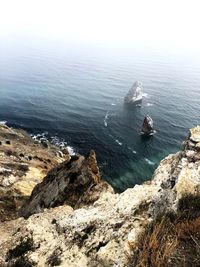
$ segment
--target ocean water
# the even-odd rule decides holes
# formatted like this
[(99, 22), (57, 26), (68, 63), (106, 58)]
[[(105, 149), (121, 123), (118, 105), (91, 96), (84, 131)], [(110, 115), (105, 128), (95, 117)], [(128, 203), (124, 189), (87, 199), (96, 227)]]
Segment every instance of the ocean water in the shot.
[[(151, 177), (160, 160), (170, 153), (174, 153), (181, 148), (182, 142), (187, 135), (188, 129), (200, 123), (200, 59), (193, 55), (178, 51), (165, 51), (146, 49), (142, 47), (112, 47), (89, 45), (71, 45), (64, 43), (43, 43), (30, 41), (19, 42), (1, 42), (0, 47), (0, 121), (7, 121), (8, 125), (22, 128), (33, 134), (40, 134), (45, 132), (47, 137), (54, 137), (58, 140), (64, 141), (78, 153), (87, 153), (91, 149), (95, 149), (102, 176), (119, 191), (143, 182)], [(124, 106), (123, 98), (132, 85), (137, 80), (142, 81), (144, 90), (144, 99), (141, 107), (130, 109)], [(139, 134), (145, 114), (149, 114), (153, 118), (156, 131), (155, 135), (150, 138), (144, 138)]]

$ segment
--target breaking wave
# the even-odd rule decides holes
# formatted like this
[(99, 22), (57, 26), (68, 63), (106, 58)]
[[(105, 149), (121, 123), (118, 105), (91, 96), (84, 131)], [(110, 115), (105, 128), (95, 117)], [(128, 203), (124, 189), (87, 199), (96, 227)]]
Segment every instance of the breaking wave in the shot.
[(127, 148), (134, 154), (137, 154), (137, 151), (134, 150), (130, 147)]
[(122, 146), (122, 144), (117, 138), (115, 141), (118, 145)]
[(145, 161), (150, 165), (155, 165), (155, 163), (147, 158), (145, 158)]
[(155, 105), (152, 103), (147, 103), (146, 105), (147, 107)]
[(57, 136), (50, 136), (48, 132), (42, 132), (44, 133), (35, 134), (31, 134), (31, 137), (35, 140), (36, 140), (40, 143), (46, 141), (50, 143), (60, 149), (60, 150), (67, 149), (70, 155), (74, 155), (76, 154), (75, 149), (71, 146), (69, 146), (67, 142), (63, 139), (62, 139)]
[(7, 121), (0, 121), (0, 125), (6, 125), (7, 123)]
[(104, 118), (104, 126), (107, 127), (108, 125), (107, 121), (108, 119), (109, 113), (107, 112)]
[(146, 98), (149, 96), (147, 93), (142, 93), (142, 96)]
[(70, 156), (77, 154), (76, 153), (73, 147), (71, 146), (67, 146), (68, 151)]

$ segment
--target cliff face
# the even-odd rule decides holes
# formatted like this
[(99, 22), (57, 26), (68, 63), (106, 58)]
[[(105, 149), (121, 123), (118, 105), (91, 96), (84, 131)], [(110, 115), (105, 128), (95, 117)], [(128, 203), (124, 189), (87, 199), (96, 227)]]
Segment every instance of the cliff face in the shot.
[(65, 153), (63, 157), (59, 157), (58, 149), (47, 143), (39, 143), (31, 138), (25, 131), (21, 130), (12, 129), (4, 125), (0, 125), (0, 221), (15, 218), (17, 210), (22, 206), (24, 202), (30, 195), (35, 185), (42, 181), (43, 178), (47, 173), (52, 168), (65, 160), (69, 160), (69, 155)]
[(91, 151), (87, 157), (77, 155), (71, 157), (69, 161), (66, 161), (59, 165), (49, 172), (47, 176), (43, 179), (42, 183), (36, 185), (32, 193), (30, 198), (26, 201), (22, 208), (20, 209), (19, 214), (24, 217), (28, 217), (32, 214), (36, 213), (41, 212), (46, 208), (54, 207), (59, 206), (64, 204), (69, 205), (74, 208), (82, 207), (82, 206), (91, 204), (97, 200), (101, 192), (111, 190), (109, 191), (113, 192), (112, 188), (105, 182), (101, 181), (99, 170), (97, 164), (95, 152)]
[[(23, 203), (23, 207), (20, 209), (19, 216), (25, 216), (27, 220), (22, 217), (4, 222), (0, 224), (0, 266), (67, 266), (71, 267), (98, 266), (117, 266), (124, 267), (131, 263), (133, 267), (138, 265), (134, 259), (138, 253), (138, 240), (141, 235), (159, 216), (171, 213), (178, 214), (182, 199), (186, 196), (198, 196), (200, 187), (200, 126), (190, 130), (190, 134), (184, 145), (184, 150), (169, 156), (162, 160), (151, 180), (141, 185), (137, 185), (120, 194), (115, 194), (110, 186), (101, 179), (96, 161), (95, 155), (93, 151), (85, 157), (79, 155), (67, 160), (51, 170), (40, 184), (36, 185), (30, 197)], [(200, 216), (197, 211), (196, 217)], [(183, 266), (179, 264), (173, 266)]]

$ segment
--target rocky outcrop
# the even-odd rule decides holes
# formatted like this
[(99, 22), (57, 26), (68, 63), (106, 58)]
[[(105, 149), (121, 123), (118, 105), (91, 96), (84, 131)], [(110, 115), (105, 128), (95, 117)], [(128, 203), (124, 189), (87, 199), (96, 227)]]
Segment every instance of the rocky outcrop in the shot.
[(145, 135), (153, 135), (155, 132), (153, 125), (153, 121), (151, 117), (148, 115), (146, 116), (145, 117), (143, 123), (142, 129), (141, 133)]
[(65, 204), (69, 205), (74, 208), (77, 208), (82, 206), (91, 204), (98, 199), (100, 193), (108, 190), (113, 191), (111, 187), (107, 183), (102, 181), (100, 176), (99, 169), (97, 165), (96, 156), (94, 151), (91, 151), (88, 156), (84, 157), (79, 155), (72, 156), (70, 160), (62, 163), (49, 172), (42, 182), (35, 187), (29, 199), (22, 208), (19, 213), (22, 216), (27, 217), (35, 213), (42, 212), (46, 208), (54, 207)]
[[(157, 195), (159, 189), (155, 186), (149, 187), (136, 186), (134, 189), (130, 189), (120, 195), (116, 194), (108, 193), (103, 194), (93, 205), (79, 209), (73, 211), (69, 206), (65, 206), (47, 210), (43, 213), (30, 216), (28, 220), (19, 219), (16, 223), (20, 229), (17, 231), (16, 225), (11, 232), (12, 236), (4, 238), (5, 242), (0, 246), (2, 261), (7, 257), (10, 264), (15, 262), (25, 256), (32, 265), (35, 261), (36, 266), (49, 266), (48, 263), (54, 253), (59, 251), (58, 256), (60, 262), (59, 266), (113, 266), (118, 264), (120, 266), (126, 266), (127, 256), (126, 256), (129, 251), (129, 246), (128, 241), (132, 243), (133, 229), (137, 234), (148, 222), (149, 218), (140, 215), (139, 206), (144, 209), (148, 206), (152, 197)], [(16, 256), (9, 252), (15, 250), (26, 242), (26, 240), (32, 240), (32, 247), (22, 255)]]
[(24, 131), (10, 128), (5, 125), (0, 125), (0, 221), (10, 219), (16, 217), (16, 212), (30, 195), (35, 185), (42, 181), (43, 178), (49, 170), (65, 160), (69, 160), (69, 155), (65, 154), (63, 158), (59, 157), (57, 153), (58, 149), (50, 144), (46, 147), (34, 140)]
[[(94, 267), (112, 266), (127, 267), (131, 260), (137, 253), (137, 244), (139, 235), (162, 214), (172, 213), (176, 214), (180, 208), (180, 204), (184, 196), (198, 196), (200, 186), (200, 153), (199, 149), (200, 133), (200, 126), (190, 130), (190, 134), (184, 145), (184, 150), (169, 156), (162, 160), (151, 180), (146, 182), (142, 185), (137, 185), (120, 194), (115, 194), (110, 190), (104, 190), (99, 174), (94, 152), (86, 157), (79, 156), (61, 164), (47, 175), (41, 184), (37, 185), (23, 210), (27, 216), (38, 211), (37, 204), (43, 201), (43, 205), (40, 213), (34, 214), (25, 219), (21, 217), (17, 219), (0, 224), (0, 266), (37, 266)], [(98, 195), (97, 198), (90, 188), (90, 182)], [(58, 198), (61, 192), (61, 201), (56, 203), (55, 198)], [(82, 185), (77, 191), (78, 185)], [(89, 199), (94, 196), (93, 201)]]
[(138, 81), (136, 81), (128, 92), (124, 99), (125, 104), (129, 104), (134, 105), (141, 104), (143, 96), (142, 93), (142, 83)]

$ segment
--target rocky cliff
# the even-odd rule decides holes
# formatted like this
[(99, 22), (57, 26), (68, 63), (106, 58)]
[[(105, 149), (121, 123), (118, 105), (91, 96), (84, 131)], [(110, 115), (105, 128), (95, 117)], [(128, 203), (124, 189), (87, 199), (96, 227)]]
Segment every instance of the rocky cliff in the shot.
[(16, 212), (30, 195), (35, 185), (42, 181), (42, 180), (49, 170), (65, 160), (69, 160), (69, 155), (65, 153), (62, 157), (59, 153), (59, 149), (45, 142), (41, 143), (35, 141), (24, 131), (10, 128), (5, 125), (0, 125), (0, 221), (10, 219), (16, 217)]
[[(187, 217), (187, 222), (198, 222), (200, 206), (199, 196), (200, 184), (200, 126), (190, 130), (189, 136), (185, 142), (183, 150), (162, 160), (155, 172), (152, 179), (141, 185), (137, 185), (120, 194), (116, 194), (110, 186), (101, 179), (94, 151), (92, 151), (86, 156), (77, 155), (71, 158), (66, 154), (66, 160), (55, 157), (56, 148), (50, 147), (44, 149), (40, 144), (36, 144), (25, 134), (6, 127), (1, 130), (16, 135), (16, 137), (12, 136), (11, 144), (5, 142), (10, 141), (9, 136), (2, 135), (1, 140), (2, 168), (9, 169), (4, 166), (6, 162), (28, 165), (28, 170), (21, 175), (10, 166), (9, 170), (13, 174), (5, 172), (0, 181), (0, 188), (1, 206), (6, 217), (0, 224), (0, 266), (63, 266), (68, 267), (117, 266), (121, 267), (130, 266), (187, 266), (199, 264), (197, 257), (187, 265), (187, 261), (184, 257), (180, 257), (180, 248), (184, 247), (178, 238), (180, 234), (172, 237), (171, 231), (164, 239), (166, 234), (158, 235), (163, 227), (163, 220), (158, 218), (174, 217), (179, 218), (170, 222), (171, 226), (166, 229), (182, 229)], [(197, 239), (200, 223), (196, 223), (192, 233), (196, 232), (193, 238), (195, 242), (191, 244), (191, 250), (183, 253), (190, 255), (192, 251), (200, 245)], [(16, 202), (17, 197), (23, 197), (18, 207), (8, 207), (7, 201), (10, 191)], [(20, 188), (26, 188), (27, 183), (33, 185), (29, 191), (17, 190), (15, 189), (20, 181)], [(149, 238), (146, 247), (143, 247), (149, 234), (146, 229), (152, 229), (153, 238)], [(27, 174), (33, 167), (36, 174), (42, 173), (40, 176)], [(10, 146), (13, 146), (13, 152), (5, 155)], [(9, 183), (10, 179), (11, 174), (15, 177), (14, 182)], [(188, 208), (183, 213), (179, 213), (183, 206)], [(179, 225), (181, 217), (182, 226)], [(17, 155), (23, 153), (23, 157)], [(157, 252), (154, 256), (154, 248)], [(9, 217), (10, 213), (15, 215)], [(27, 158), (31, 155), (31, 160)], [(47, 165), (48, 161), (52, 165)], [(44, 178), (41, 182), (42, 174)], [(192, 236), (191, 232), (187, 236)]]

